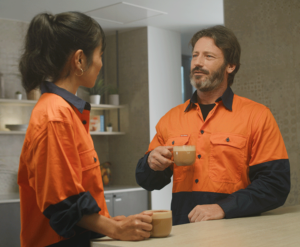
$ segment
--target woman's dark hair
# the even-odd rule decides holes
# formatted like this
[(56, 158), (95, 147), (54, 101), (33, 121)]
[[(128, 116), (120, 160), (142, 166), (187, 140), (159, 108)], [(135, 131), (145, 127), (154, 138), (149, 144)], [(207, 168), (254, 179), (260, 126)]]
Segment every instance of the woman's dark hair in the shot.
[(228, 84), (230, 87), (233, 83), (234, 77), (235, 75), (238, 71), (240, 67), (240, 62), (241, 48), (239, 43), (236, 37), (232, 31), (224, 26), (219, 25), (213, 27), (202, 30), (196, 33), (192, 38), (190, 42), (193, 48), (198, 40), (203, 37), (208, 37), (213, 39), (215, 43), (216, 46), (222, 50), (226, 64), (235, 65), (236, 67), (234, 71), (228, 75)]
[(55, 82), (62, 77), (67, 77), (70, 72), (70, 68), (62, 75), (64, 68), (68, 61), (70, 56), (79, 49), (82, 49), (87, 59), (87, 67), (91, 65), (95, 48), (100, 45), (103, 52), (105, 48), (105, 35), (100, 25), (92, 18), (80, 12), (67, 12), (54, 15), (47, 13), (42, 13), (35, 16), (30, 23), (25, 40), (25, 45), (24, 52), (20, 59), (19, 67), (22, 77), (22, 82), (23, 86), (27, 92), (38, 87), (42, 81), (49, 77)]

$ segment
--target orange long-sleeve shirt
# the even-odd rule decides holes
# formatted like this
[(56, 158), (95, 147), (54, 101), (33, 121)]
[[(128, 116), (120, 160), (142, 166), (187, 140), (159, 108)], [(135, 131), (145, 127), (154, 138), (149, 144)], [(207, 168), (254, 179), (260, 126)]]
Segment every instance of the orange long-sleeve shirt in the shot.
[(42, 87), (42, 95), (33, 109), (20, 158), (18, 177), (18, 182), (20, 190), (21, 222), (21, 247), (46, 246), (61, 242), (65, 246), (72, 246), (72, 241), (88, 243), (90, 237), (95, 236), (94, 234), (76, 226), (76, 224), (84, 214), (98, 213), (105, 216), (110, 217), (106, 206), (98, 157), (89, 132), (90, 105), (67, 91), (58, 87), (50, 82), (43, 82)]

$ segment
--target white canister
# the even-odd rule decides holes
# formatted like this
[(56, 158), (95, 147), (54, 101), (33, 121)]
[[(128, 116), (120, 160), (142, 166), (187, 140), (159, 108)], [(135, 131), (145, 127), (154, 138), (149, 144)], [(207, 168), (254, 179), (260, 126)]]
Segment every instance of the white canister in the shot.
[(100, 102), (101, 96), (99, 95), (90, 95), (90, 103), (93, 104), (100, 104)]
[(119, 105), (119, 95), (117, 94), (110, 94), (109, 97), (109, 104), (112, 105)]
[(22, 94), (15, 94), (15, 98), (19, 100), (22, 100)]

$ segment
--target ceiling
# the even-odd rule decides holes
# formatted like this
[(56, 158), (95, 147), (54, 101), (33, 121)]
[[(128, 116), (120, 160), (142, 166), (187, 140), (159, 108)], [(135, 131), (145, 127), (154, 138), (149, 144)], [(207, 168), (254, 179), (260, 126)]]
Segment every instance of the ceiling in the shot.
[(190, 54), (190, 47), (188, 47), (188, 43), (194, 33), (203, 28), (224, 23), (223, 0), (127, 0), (123, 1), (119, 0), (0, 0), (0, 18), (28, 22), (38, 13), (46, 11), (55, 14), (67, 11), (77, 11), (84, 12), (92, 16), (97, 20), (108, 35), (117, 30), (120, 32), (139, 27), (148, 26), (152, 26), (175, 31), (181, 33), (182, 43), (182, 54)]

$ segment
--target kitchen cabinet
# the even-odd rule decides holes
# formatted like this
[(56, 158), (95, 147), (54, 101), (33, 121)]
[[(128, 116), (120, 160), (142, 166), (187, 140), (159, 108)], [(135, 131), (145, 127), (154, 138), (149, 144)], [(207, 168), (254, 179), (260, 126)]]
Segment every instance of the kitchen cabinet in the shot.
[(20, 205), (18, 197), (20, 196), (16, 195), (11, 195), (3, 196), (4, 195), (0, 196), (0, 246), (19, 247), (20, 245)]
[(105, 198), (107, 206), (109, 212), (112, 217), (122, 215), (127, 216), (140, 213), (143, 211), (148, 210), (148, 192), (145, 190), (141, 188), (130, 188), (132, 189), (114, 190), (109, 190), (105, 191)]
[[(0, 99), (0, 106), (1, 108), (6, 106), (27, 107), (31, 107), (33, 108), (37, 101), (33, 100), (24, 100), (4, 99)], [(107, 111), (118, 110), (125, 107), (122, 105), (117, 105), (119, 106), (114, 105), (102, 104), (97, 105), (95, 104), (91, 104), (91, 115), (100, 111), (103, 115)], [(96, 132), (91, 131), (90, 134), (93, 135), (122, 135), (126, 134), (124, 132), (120, 132), (120, 129), (116, 130), (118, 131), (106, 132), (107, 131), (101, 132)], [(25, 131), (10, 131), (0, 130), (0, 134), (24, 134), (27, 132)], [(13, 124), (15, 123), (8, 122), (5, 118), (5, 114), (2, 114), (4, 116), (1, 116), (1, 111), (0, 112), (0, 121), (2, 125), (7, 124)], [(115, 124), (115, 126), (118, 125), (119, 127), (119, 124)]]
[[(148, 209), (148, 192), (140, 187), (120, 186), (111, 186), (107, 188), (104, 188), (105, 192), (105, 198), (109, 213), (112, 217), (119, 215), (130, 216), (128, 215), (136, 214)], [(0, 246), (19, 247), (20, 245), (20, 205), (19, 194), (12, 194), (10, 195), (0, 195)]]

